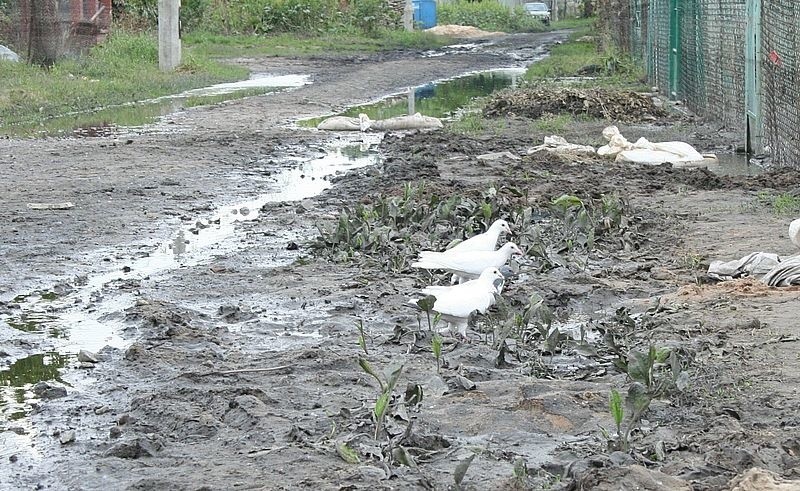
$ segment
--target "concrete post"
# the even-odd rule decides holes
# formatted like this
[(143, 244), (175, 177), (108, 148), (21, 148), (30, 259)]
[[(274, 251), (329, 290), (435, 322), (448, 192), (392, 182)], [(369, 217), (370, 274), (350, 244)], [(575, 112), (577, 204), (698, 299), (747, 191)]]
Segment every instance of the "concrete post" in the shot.
[(159, 66), (162, 71), (169, 71), (173, 70), (179, 66), (181, 62), (181, 41), (179, 35), (179, 18), (180, 0), (158, 0), (158, 31), (159, 53)]
[(415, 106), (415, 88), (409, 86), (408, 91), (408, 114), (410, 115), (414, 115), (416, 111)]
[(404, 4), (404, 8), (402, 18), (403, 26), (406, 31), (413, 31), (414, 26), (413, 21), (413, 7), (412, 0), (405, 0)]

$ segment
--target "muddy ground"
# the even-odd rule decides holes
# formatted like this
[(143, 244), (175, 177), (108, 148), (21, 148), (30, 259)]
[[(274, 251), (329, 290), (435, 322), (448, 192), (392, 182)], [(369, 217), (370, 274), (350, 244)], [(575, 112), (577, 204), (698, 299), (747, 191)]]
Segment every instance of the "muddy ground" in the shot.
[[(755, 466), (788, 478), (800, 478), (797, 289), (770, 290), (749, 279), (711, 285), (701, 278), (710, 258), (733, 259), (758, 250), (794, 254), (785, 232), (788, 220), (761, 204), (763, 195), (793, 191), (800, 183), (798, 171), (776, 171), (755, 177), (722, 177), (706, 171), (605, 163), (592, 158), (524, 157), (520, 160), (477, 160), (478, 155), (505, 150), (521, 156), (545, 135), (530, 119), (498, 118), (472, 137), (443, 131), (386, 136), (380, 144), (381, 162), (337, 177), (332, 188), (303, 202), (269, 203), (222, 240), (165, 265), (147, 263), (181, 229), (203, 229), (221, 207), (277, 191), (274, 176), (320, 154), (331, 136), (290, 126), (295, 119), (328, 113), (415, 85), (469, 71), (524, 64), (519, 55), (559, 38), (559, 34), (509, 37), (474, 52), (432, 57), (410, 52), (349, 58), (236, 60), (256, 71), (311, 74), (313, 83), (300, 89), (175, 114), (148, 131), (105, 138), (0, 141), (2, 167), (0, 313), (14, 324), (30, 308), (63, 324), (40, 335), (0, 324), (0, 363), (7, 366), (41, 353), (90, 347), (99, 352), (96, 364), (69, 358), (47, 384), (3, 392), (0, 423), (0, 486), (9, 489), (448, 489), (462, 473), (464, 489), (730, 489), (729, 480)], [(404, 304), (431, 276), (385, 262), (387, 256), (362, 254), (350, 260), (310, 248), (319, 224), (333, 224), (342, 206), (376, 203), (379, 195), (401, 196), (405, 184), (422, 181), (430, 194), (480, 196), (491, 186), (525, 189), (525, 203), (546, 219), (550, 201), (568, 192), (587, 200), (615, 194), (627, 200), (628, 229), (597, 241), (584, 265), (543, 268), (537, 258), (525, 257), (503, 294), (516, 302), (538, 292), (560, 326), (581, 326), (588, 343), (564, 342), (550, 351), (541, 338), (510, 339), (500, 357), (487, 319), (477, 319), (467, 344), (446, 336), (440, 372), (432, 354), (426, 320)], [(626, 395), (635, 382), (614, 364), (619, 355), (653, 346), (674, 354), (689, 383), (658, 393), (631, 428), (628, 448), (621, 447), (608, 404), (612, 388)], [(658, 140), (685, 140), (704, 151), (727, 152), (737, 145), (736, 135), (691, 117), (674, 115), (661, 121), (621, 125), (623, 133)], [(376, 440), (372, 409), (381, 389), (357, 364), (360, 352), (377, 371), (403, 364), (384, 432)], [(573, 142), (598, 144), (605, 120), (570, 124), (564, 135)], [(74, 201), (71, 210), (30, 210), (26, 203)], [(94, 339), (70, 337), (92, 317)], [(357, 321), (364, 322), (366, 355), (358, 345)], [(659, 383), (671, 374), (660, 364), (653, 373)], [(420, 385), (423, 401), (403, 402)]]

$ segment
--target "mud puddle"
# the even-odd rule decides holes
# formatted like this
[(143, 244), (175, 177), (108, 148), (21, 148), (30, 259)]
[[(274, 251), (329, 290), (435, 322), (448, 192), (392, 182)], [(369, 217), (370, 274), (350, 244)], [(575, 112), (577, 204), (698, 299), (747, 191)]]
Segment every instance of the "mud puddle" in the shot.
[[(13, 361), (14, 353), (3, 361), (12, 364), (0, 372), (0, 420), (25, 413), (19, 408), (31, 404), (31, 386), (37, 382), (57, 377), (58, 370), (68, 365), (69, 356), (81, 350), (98, 351), (106, 346), (124, 349), (134, 340), (121, 336), (126, 325), (124, 311), (134, 305), (138, 297), (138, 287), (144, 282), (154, 282), (174, 269), (207, 263), (220, 254), (233, 254), (249, 246), (241, 229), (242, 223), (257, 220), (264, 204), (295, 201), (315, 196), (331, 186), (329, 177), (379, 162), (381, 157), (376, 148), (382, 135), (358, 135), (358, 139), (341, 139), (330, 142), (325, 148), (325, 153), (303, 159), (297, 156), (289, 169), (274, 170), (275, 162), (260, 162), (251, 170), (272, 168), (271, 174), (263, 179), (267, 182), (265, 192), (256, 197), (220, 207), (209, 217), (180, 223), (174, 236), (146, 252), (128, 253), (131, 257), (113, 262), (113, 269), (79, 277), (72, 283), (59, 285), (52, 290), (19, 295), (9, 304), (14, 306), (0, 317), (15, 338), (45, 337), (54, 348), (49, 353), (40, 353)], [(281, 242), (304, 239), (288, 233), (258, 240)], [(284, 257), (273, 258), (268, 266), (276, 266), (291, 262), (295, 256), (287, 252)], [(284, 338), (288, 344), (296, 342), (297, 333), (288, 333), (286, 338), (278, 335), (273, 343), (277, 349)], [(109, 256), (108, 251), (96, 251), (90, 263), (103, 264), (102, 258)], [(316, 332), (304, 337), (317, 338), (320, 333)]]
[(51, 136), (104, 137), (121, 132), (123, 128), (132, 131), (156, 122), (161, 117), (194, 107), (208, 105), (300, 87), (310, 83), (310, 77), (303, 75), (289, 75), (279, 76), (262, 73), (251, 74), (249, 79), (237, 82), (217, 84), (212, 86), (188, 90), (181, 93), (147, 100), (111, 106), (94, 110), (71, 113), (52, 118), (42, 125), (34, 124), (24, 124), (0, 127), (0, 134), (19, 137), (32, 136), (36, 137)]
[(717, 163), (711, 163), (706, 167), (709, 171), (722, 176), (753, 176), (761, 174), (766, 170), (764, 168), (752, 162), (749, 156), (744, 154), (722, 154), (717, 156)]
[[(374, 120), (384, 119), (397, 116), (410, 115), (418, 112), (424, 115), (440, 118), (450, 118), (460, 109), (467, 107), (473, 99), (489, 95), (499, 90), (517, 86), (522, 79), (525, 71), (523, 68), (507, 68), (480, 72), (411, 88), (405, 93), (393, 94), (374, 103), (352, 107), (336, 115), (354, 117), (362, 113)], [(328, 116), (304, 120), (301, 120), (298, 124), (305, 127), (315, 127)]]

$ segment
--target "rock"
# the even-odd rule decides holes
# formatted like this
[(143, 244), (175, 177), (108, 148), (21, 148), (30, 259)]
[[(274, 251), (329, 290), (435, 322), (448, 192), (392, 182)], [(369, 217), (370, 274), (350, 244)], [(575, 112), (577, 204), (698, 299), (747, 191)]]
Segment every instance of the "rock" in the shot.
[(14, 455), (9, 456), (9, 460), (11, 463), (15, 463), (18, 461), (18, 457), (16, 454), (12, 454)]
[(111, 411), (111, 407), (105, 405), (95, 408), (94, 413), (97, 415), (101, 415), (107, 413)]
[(95, 363), (87, 362), (80, 362), (78, 366), (78, 368), (83, 369), (92, 369), (96, 367)]
[(67, 390), (63, 387), (54, 385), (44, 381), (41, 381), (33, 386), (33, 392), (41, 399), (47, 400), (61, 398), (67, 396)]
[(76, 434), (74, 430), (68, 430), (70, 431), (63, 432), (60, 436), (60, 442), (63, 446), (64, 445), (74, 442), (76, 438)]
[(77, 356), (78, 361), (81, 362), (98, 363), (99, 359), (98, 360), (97, 355), (87, 350), (80, 350)]
[(743, 473), (731, 480), (727, 488), (733, 491), (800, 491), (800, 480), (787, 480), (770, 471), (756, 467), (754, 467)]
[(299, 248), (299, 246), (296, 242), (292, 241), (291, 241), (287, 244), (286, 249), (286, 250), (293, 251), (298, 250)]
[(115, 444), (105, 452), (105, 457), (115, 457), (127, 459), (136, 459), (142, 457), (147, 457), (154, 456), (161, 447), (160, 444), (138, 437), (140, 438), (132, 438)]

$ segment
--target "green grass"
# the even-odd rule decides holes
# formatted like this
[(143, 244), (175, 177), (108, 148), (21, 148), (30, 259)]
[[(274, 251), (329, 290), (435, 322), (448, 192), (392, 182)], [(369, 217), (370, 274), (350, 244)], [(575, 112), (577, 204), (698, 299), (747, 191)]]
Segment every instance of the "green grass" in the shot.
[(563, 134), (565, 129), (572, 123), (574, 122), (574, 117), (570, 114), (561, 114), (557, 115), (549, 114), (545, 114), (534, 122), (534, 127), (537, 131), (554, 134)]
[(468, 0), (455, 0), (439, 4), (437, 13), (438, 23), (443, 25), (450, 24), (474, 26), (487, 31), (516, 32), (542, 32), (549, 29), (544, 23), (530, 16), (520, 7), (512, 10), (495, 1), (475, 2)]
[(769, 208), (773, 214), (780, 216), (796, 215), (796, 214), (800, 213), (800, 197), (794, 195), (789, 193), (784, 193), (775, 195), (768, 192), (759, 192), (757, 196), (757, 200), (761, 205)]
[(550, 24), (550, 28), (553, 30), (579, 29), (585, 31), (591, 28), (595, 20), (592, 16), (587, 18), (571, 18), (559, 20)]
[(642, 87), (640, 81), (643, 77), (643, 72), (630, 57), (611, 44), (609, 40), (603, 38), (596, 32), (593, 19), (570, 19), (553, 24), (556, 29), (575, 29), (566, 43), (552, 47), (549, 57), (530, 66), (524, 78), (530, 81), (565, 77), (588, 76), (593, 77), (589, 84), (595, 86), (631, 86)]
[(40, 123), (56, 116), (177, 93), (185, 90), (246, 78), (249, 72), (243, 68), (220, 64), (190, 49), (185, 51), (183, 64), (175, 72), (165, 73), (158, 70), (158, 57), (155, 39), (149, 35), (116, 33), (103, 44), (92, 49), (89, 55), (78, 59), (61, 61), (49, 69), (33, 65), (4, 63), (0, 69), (0, 120), (3, 126)]
[(194, 32), (184, 37), (184, 43), (200, 54), (211, 57), (228, 57), (260, 55), (265, 56), (302, 56), (336, 54), (348, 54), (364, 52), (374, 52), (398, 49), (430, 49), (440, 47), (450, 43), (450, 39), (418, 31), (412, 32), (384, 30), (376, 38), (353, 34), (324, 34), (316, 36), (302, 36), (294, 34), (284, 34), (272, 36), (250, 35), (237, 35), (227, 36), (203, 32)]

